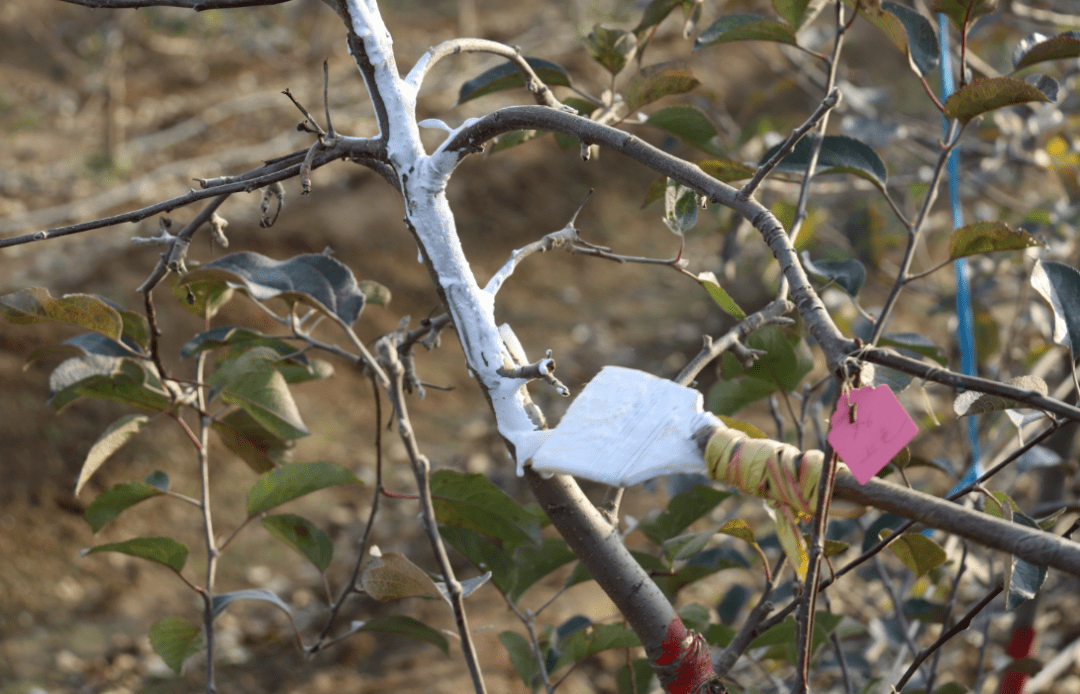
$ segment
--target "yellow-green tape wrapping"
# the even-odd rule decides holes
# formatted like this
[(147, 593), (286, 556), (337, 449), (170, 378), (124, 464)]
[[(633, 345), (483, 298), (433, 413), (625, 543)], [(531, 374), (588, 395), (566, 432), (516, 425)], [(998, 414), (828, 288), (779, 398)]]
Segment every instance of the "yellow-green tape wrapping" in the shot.
[(778, 537), (785, 553), (801, 578), (805, 576), (808, 560), (805, 544), (797, 525), (798, 519), (813, 517), (817, 506), (818, 484), (823, 470), (824, 454), (817, 450), (803, 452), (793, 446), (768, 439), (751, 438), (741, 431), (721, 425), (716, 427), (705, 448), (704, 457), (711, 477), (743, 492), (763, 498), (775, 513)]

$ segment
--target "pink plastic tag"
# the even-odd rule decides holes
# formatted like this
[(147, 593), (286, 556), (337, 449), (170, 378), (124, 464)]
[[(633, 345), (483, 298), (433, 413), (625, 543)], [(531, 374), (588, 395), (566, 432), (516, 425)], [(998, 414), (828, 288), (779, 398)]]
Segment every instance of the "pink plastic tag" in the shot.
[(860, 484), (865, 484), (914, 438), (919, 430), (888, 386), (882, 385), (875, 387), (865, 387), (849, 391), (839, 399), (836, 411), (832, 418), (828, 441), (851, 471)]

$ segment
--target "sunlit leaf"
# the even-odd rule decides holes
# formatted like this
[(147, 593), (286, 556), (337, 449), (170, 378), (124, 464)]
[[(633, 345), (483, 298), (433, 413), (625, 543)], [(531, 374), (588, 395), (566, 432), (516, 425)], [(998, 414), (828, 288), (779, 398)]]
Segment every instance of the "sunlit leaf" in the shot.
[(975, 81), (959, 89), (948, 98), (944, 105), (945, 117), (957, 119), (964, 124), (985, 113), (1009, 106), (1032, 102), (1049, 102), (1047, 96), (1037, 87), (1022, 80), (1010, 77), (995, 77)]
[(102, 552), (116, 552), (130, 555), (165, 565), (179, 573), (185, 564), (189, 551), (187, 546), (168, 537), (147, 537), (128, 540), (123, 542), (101, 545), (81, 551), (82, 556)]
[(955, 230), (950, 238), (949, 251), (951, 260), (982, 253), (997, 251), (1018, 250), (1045, 245), (1025, 230), (1013, 230), (1004, 222), (986, 221), (963, 226)]
[(625, 87), (625, 97), (628, 108), (632, 110), (653, 102), (665, 96), (686, 93), (700, 84), (685, 63), (670, 62), (646, 67), (632, 77)]
[(1018, 51), (1014, 56), (1014, 70), (1020, 70), (1042, 62), (1080, 57), (1080, 31), (1067, 31), (1051, 38), (1038, 37), (1042, 39), (1030, 45), (1023, 43), (1017, 47)]
[(91, 447), (82, 466), (74, 493), (78, 495), (86, 483), (102, 464), (149, 423), (149, 417), (142, 415), (125, 415), (111, 424)]
[(412, 597), (422, 597), (444, 599), (443, 595), (428, 574), (401, 553), (391, 552), (374, 558), (368, 563), (362, 574), (360, 583), (365, 592), (371, 597), (380, 601), (386, 601)]
[(698, 204), (697, 193), (693, 190), (676, 182), (669, 178), (665, 190), (665, 212), (663, 220), (668, 229), (677, 235), (682, 236), (696, 225), (698, 218)]
[(162, 658), (170, 669), (179, 676), (182, 671), (183, 663), (190, 657), (205, 647), (205, 640), (201, 627), (179, 616), (170, 616), (162, 619), (153, 624), (150, 629), (150, 641), (154, 651)]
[(306, 304), (351, 326), (357, 321), (366, 299), (350, 269), (331, 256), (323, 254), (308, 254), (296, 256), (280, 262), (254, 252), (242, 252), (223, 256), (184, 275), (182, 279), (184, 283), (205, 282), (224, 282), (229, 286), (245, 290), (255, 301), (264, 302), (277, 298), (292, 304), (299, 302)]
[(707, 46), (723, 43), (756, 40), (778, 42), (796, 46), (795, 32), (792, 27), (782, 22), (764, 19), (760, 16), (749, 14), (723, 16), (715, 22), (695, 40), (694, 50)]
[(1055, 262), (1045, 262), (1040, 260), (1035, 262), (1030, 283), (1051, 307), (1054, 314), (1054, 325), (1053, 338), (1055, 343), (1069, 347), (1074, 358), (1080, 354), (1080, 272), (1070, 266)]
[[(954, 402), (954, 411), (958, 417), (1008, 409), (1029, 407), (1031, 406), (995, 395), (973, 391), (967, 391), (957, 396)], [(1035, 394), (1046, 396), (1048, 392), (1047, 384), (1042, 378), (1032, 375), (1027, 375), (1006, 380), (1006, 385), (1030, 391)]]
[(107, 336), (115, 340), (120, 340), (123, 330), (123, 320), (119, 312), (99, 297), (85, 294), (71, 294), (55, 299), (46, 288), (32, 287), (9, 294), (0, 297), (0, 316), (9, 322), (17, 324), (26, 324), (47, 322), (78, 326)]
[(746, 433), (749, 438), (757, 438), (764, 439), (770, 437), (752, 424), (733, 419), (729, 417), (721, 415), (720, 418), (727, 427)]
[(172, 282), (172, 292), (182, 306), (189, 312), (200, 318), (213, 318), (224, 305), (230, 301), (234, 294), (235, 290), (223, 281), (186, 281), (178, 276)]
[(252, 516), (291, 500), (315, 491), (338, 485), (359, 483), (359, 479), (349, 470), (337, 464), (326, 462), (313, 462), (309, 463), (293, 463), (276, 468), (260, 476), (249, 493), (247, 503), (248, 516)]
[[(488, 70), (463, 84), (458, 95), (458, 105), (470, 100), (492, 93), (517, 87), (523, 87), (525, 83), (524, 79), (518, 68), (511, 63), (507, 62)], [(564, 68), (557, 64), (543, 59), (526, 57), (526, 61), (541, 80), (548, 86), (571, 86), (570, 76)]]
[(941, 566), (947, 559), (947, 555), (940, 545), (930, 538), (918, 533), (906, 533), (892, 542), (889, 546), (890, 550), (912, 571), (920, 578), (928, 572)]
[(366, 303), (375, 305), (386, 308), (392, 299), (392, 294), (389, 288), (382, 284), (371, 280), (362, 280), (358, 282), (358, 287), (365, 297)]
[(264, 517), (261, 521), (264, 527), (273, 535), (308, 559), (321, 572), (325, 572), (333, 557), (334, 549), (331, 539), (325, 532), (306, 519), (292, 514), (281, 514)]
[(222, 363), (209, 380), (214, 387), (210, 398), (220, 396), (223, 402), (240, 407), (259, 423), (278, 437), (287, 440), (303, 437), (310, 433), (303, 421), (284, 376), (274, 367), (280, 356), (272, 348), (256, 347)]
[(129, 507), (154, 496), (159, 496), (163, 494), (163, 490), (144, 482), (134, 481), (116, 485), (98, 496), (87, 508), (84, 513), (84, 519), (91, 527), (95, 534)]

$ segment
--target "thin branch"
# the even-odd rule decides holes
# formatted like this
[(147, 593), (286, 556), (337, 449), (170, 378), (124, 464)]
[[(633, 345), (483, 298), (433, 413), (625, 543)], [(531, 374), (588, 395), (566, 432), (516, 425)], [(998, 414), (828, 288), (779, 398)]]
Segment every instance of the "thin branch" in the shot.
[[(794, 130), (772, 157), (760, 166), (749, 181), (740, 188), (738, 194), (745, 199), (751, 197), (761, 183), (783, 158), (792, 152), (795, 146), (806, 134), (823, 120), (830, 110), (834, 108), (842, 99), (838, 88), (834, 87), (829, 93), (807, 121)], [(809, 174), (806, 178), (810, 178)]]
[(376, 478), (371, 507), (352, 572), (349, 581), (343, 586), (338, 598), (331, 606), (327, 621), (319, 635), (307, 652), (313, 653), (328, 645), (327, 638), (341, 609), (348, 597), (354, 593), (367, 550), (384, 490), (382, 475), (382, 408), (380, 388), (373, 376), (371, 380), (375, 405), (375, 436), (374, 445), (376, 457)]
[(194, 10), (198, 12), (216, 9), (225, 9), (275, 5), (291, 1), (289, 0), (62, 0), (60, 1), (95, 9), (123, 8), (174, 7)]
[[(307, 153), (307, 149), (270, 161), (263, 166), (232, 178), (230, 182), (198, 191), (191, 189), (185, 194), (136, 210), (88, 222), (46, 230), (0, 240), (0, 248), (47, 240), (130, 222), (136, 222), (160, 213), (168, 212), (201, 200), (238, 192), (249, 192), (269, 184), (297, 176), (302, 162)], [(341, 137), (334, 145), (315, 156), (312, 162), (312, 168), (318, 168), (335, 160), (347, 157), (358, 163), (368, 165), (370, 159), (372, 168), (381, 172), (377, 165), (387, 163), (381, 141), (363, 138), (351, 138)]]
[(460, 38), (447, 41), (431, 48), (419, 60), (405, 79), (406, 83), (418, 90), (427, 74), (436, 63), (446, 57), (463, 53), (481, 52), (494, 54), (508, 59), (516, 66), (525, 79), (526, 88), (532, 93), (537, 104), (555, 108), (564, 108), (563, 104), (556, 98), (550, 88), (545, 85), (522, 55), (519, 48), (488, 40), (469, 38)]
[(454, 153), (460, 159), (475, 151), (478, 145), (500, 135), (514, 130), (531, 129), (561, 132), (621, 153), (705, 196), (708, 200), (731, 208), (757, 228), (773, 252), (790, 284), (792, 299), (816, 340), (821, 344), (831, 371), (854, 345), (852, 341), (842, 335), (831, 320), (824, 305), (813, 288), (781, 223), (770, 211), (754, 199), (741, 200), (737, 190), (707, 174), (697, 166), (665, 152), (626, 132), (560, 110), (536, 106), (519, 106), (501, 109), (457, 130), (454, 136), (440, 146), (438, 153)]
[(931, 366), (921, 361), (903, 356), (889, 349), (877, 348), (863, 348), (857, 352), (858, 359), (894, 369), (931, 381), (958, 388), (994, 395), (1054, 414), (1069, 420), (1080, 422), (1080, 407), (1068, 404), (1060, 400), (1042, 395), (1034, 391), (1019, 388), (983, 378), (965, 375), (935, 366)]
[(1003, 587), (1000, 583), (973, 607), (951, 628), (942, 632), (935, 642), (920, 652), (915, 658), (911, 665), (895, 686), (895, 691), (901, 691), (925, 659), (958, 634), (970, 627), (972, 620), (1003, 591)]
[(795, 309), (794, 305), (787, 301), (773, 301), (760, 311), (748, 316), (718, 339), (714, 339), (709, 336), (704, 337), (705, 344), (702, 349), (684, 368), (674, 381), (682, 385), (689, 385), (706, 366), (726, 351), (733, 348), (741, 340), (762, 327), (773, 324), (787, 324), (791, 320), (783, 315)]
[(446, 587), (450, 603), (457, 625), (463, 653), (471, 675), (476, 694), (486, 694), (486, 687), (464, 607), (462, 586), (456, 577), (439, 531), (430, 488), (430, 461), (420, 452), (405, 403), (404, 382), (405, 369), (399, 358), (394, 336), (388, 336), (379, 340), (377, 348), (381, 364), (390, 377), (389, 395), (398, 424), (398, 434), (404, 444), (412, 465), (420, 498), (422, 525), (427, 534)]

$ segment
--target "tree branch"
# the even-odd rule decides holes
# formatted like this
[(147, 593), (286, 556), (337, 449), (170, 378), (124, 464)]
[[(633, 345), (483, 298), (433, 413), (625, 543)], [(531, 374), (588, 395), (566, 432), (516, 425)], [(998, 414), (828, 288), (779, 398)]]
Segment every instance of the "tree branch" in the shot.
[(291, 0), (62, 0), (60, 1), (95, 9), (123, 8), (172, 7), (191, 9), (198, 12), (216, 9), (227, 9), (282, 4)]

